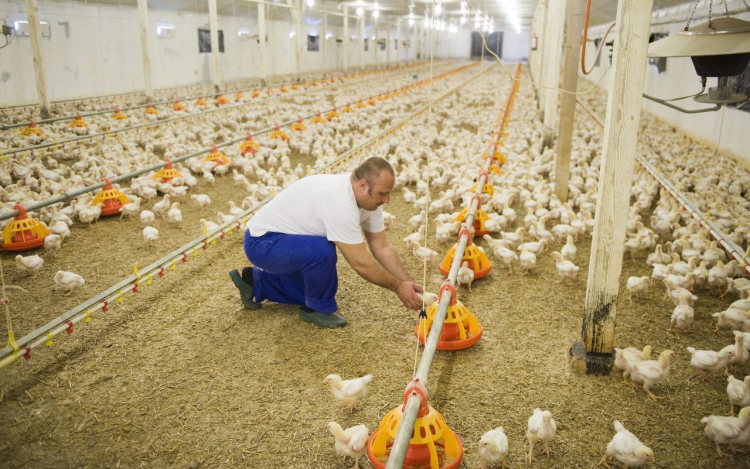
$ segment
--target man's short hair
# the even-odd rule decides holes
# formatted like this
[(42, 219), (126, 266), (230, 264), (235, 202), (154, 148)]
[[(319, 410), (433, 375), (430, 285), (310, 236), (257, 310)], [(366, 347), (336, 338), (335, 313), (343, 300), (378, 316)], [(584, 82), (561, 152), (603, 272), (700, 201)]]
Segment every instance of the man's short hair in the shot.
[(395, 171), (388, 161), (380, 157), (372, 157), (366, 160), (355, 169), (352, 174), (355, 181), (358, 181), (363, 179), (367, 182), (370, 189), (371, 190), (373, 186), (379, 179), (382, 171), (388, 171), (391, 175), (395, 177)]

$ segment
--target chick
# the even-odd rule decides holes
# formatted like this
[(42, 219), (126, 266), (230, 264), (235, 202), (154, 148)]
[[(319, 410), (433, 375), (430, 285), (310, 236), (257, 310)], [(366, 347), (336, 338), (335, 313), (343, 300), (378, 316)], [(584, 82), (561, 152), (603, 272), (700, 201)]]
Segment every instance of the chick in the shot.
[(171, 223), (178, 223), (182, 222), (182, 214), (179, 208), (180, 202), (173, 202), (170, 209), (168, 210), (167, 215), (168, 221)]
[(143, 227), (143, 237), (146, 247), (150, 247), (158, 240), (159, 232), (156, 228), (149, 226)]
[(435, 303), (439, 302), (439, 297), (437, 294), (430, 292), (425, 291), (423, 294), (418, 294), (422, 299), (425, 307), (428, 307)]
[(140, 219), (143, 225), (150, 225), (154, 222), (155, 218), (155, 214), (152, 211), (148, 210), (143, 210), (140, 214)]
[(56, 258), (57, 252), (60, 248), (62, 243), (62, 239), (59, 235), (53, 234), (49, 234), (45, 237), (44, 246), (45, 250), (50, 253), (53, 258)]
[(702, 419), (701, 423), (706, 424), (704, 431), (715, 443), (717, 452), (720, 457), (724, 457), (719, 444), (726, 444), (730, 445), (739, 444), (747, 444), (750, 439), (750, 407), (743, 407), (740, 411), (737, 417), (728, 417), (711, 415)]
[(694, 321), (694, 310), (688, 303), (688, 297), (684, 294), (680, 294), (680, 304), (676, 306), (671, 317), (669, 329), (670, 333), (675, 324), (685, 332), (689, 332), (690, 328)]
[(339, 401), (339, 405), (345, 408), (352, 409), (357, 405), (359, 401), (365, 397), (367, 392), (367, 384), (372, 380), (373, 376), (369, 374), (362, 377), (349, 380), (343, 380), (339, 375), (331, 374), (324, 379), (324, 383), (330, 384), (330, 388), (335, 398)]
[(536, 261), (536, 256), (524, 248), (519, 256), (519, 263), (526, 273), (527, 272), (535, 267)]
[(65, 271), (59, 270), (54, 277), (54, 283), (59, 287), (67, 290), (66, 295), (70, 295), (74, 289), (83, 285), (85, 281), (81, 276), (72, 272)]
[(727, 368), (729, 360), (734, 354), (734, 345), (731, 350), (727, 350), (720, 352), (709, 350), (697, 350), (691, 346), (687, 348), (688, 352), (691, 353), (691, 360), (690, 365), (698, 369), (700, 376), (704, 381), (708, 379), (705, 371), (710, 371), (714, 372), (724, 370)]
[(608, 444), (604, 456), (598, 465), (603, 464), (608, 467), (606, 461), (609, 456), (613, 457), (627, 468), (630, 467), (640, 467), (648, 460), (654, 461), (654, 454), (652, 450), (641, 442), (634, 434), (629, 431), (618, 421), (614, 421), (614, 426), (617, 433)]
[(530, 464), (533, 460), (533, 449), (536, 442), (540, 440), (544, 441), (545, 447), (545, 453), (549, 456), (550, 451), (548, 443), (556, 434), (556, 424), (552, 417), (551, 411), (542, 411), (536, 407), (528, 421), (528, 427), (526, 435), (530, 445), (529, 455), (525, 455), (525, 460)]
[(563, 258), (560, 252), (554, 251), (552, 254), (556, 262), (556, 267), (561, 283), (565, 278), (575, 279), (580, 268), (570, 261)]
[(474, 271), (469, 266), (468, 261), (464, 261), (458, 271), (457, 278), (456, 277), (457, 289), (463, 284), (468, 285), (469, 290), (471, 293), (471, 286), (474, 279)]
[(655, 400), (659, 398), (650, 392), (650, 387), (655, 384), (658, 384), (666, 380), (669, 374), (670, 368), (670, 360), (674, 352), (671, 350), (665, 350), (660, 355), (659, 360), (645, 360), (634, 364), (631, 370), (631, 379), (635, 382), (642, 382), (644, 391), (648, 394), (651, 399)]
[(37, 255), (33, 255), (25, 257), (21, 255), (17, 255), (15, 258), (17, 268), (20, 271), (32, 274), (32, 277), (36, 277), (37, 273), (42, 267), (44, 263), (43, 259)]
[(737, 405), (741, 407), (745, 407), (750, 406), (750, 375), (746, 376), (744, 380), (740, 380), (731, 375), (728, 377), (727, 394), (730, 401), (730, 415), (734, 417), (734, 405)]
[(344, 457), (345, 461), (347, 456), (355, 459), (355, 469), (359, 468), (358, 461), (365, 454), (369, 433), (367, 427), (363, 424), (352, 427), (345, 430), (336, 422), (329, 422), (328, 428), (335, 439), (335, 449), (337, 454)]
[(627, 380), (627, 376), (631, 373), (632, 367), (635, 363), (642, 361), (651, 359), (651, 345), (646, 345), (642, 351), (632, 347), (624, 348), (626, 349), (615, 348), (615, 352), (616, 352), (614, 364), (617, 368), (623, 370), (623, 383), (630, 385), (630, 384)]
[(479, 456), (482, 461), (482, 469), (486, 469), (488, 465), (501, 464), (503, 469), (507, 468), (505, 461), (508, 454), (508, 439), (504, 432), (503, 427), (498, 427), (485, 433), (481, 438), (479, 444)]
[(414, 255), (424, 262), (431, 263), (435, 260), (438, 254), (437, 252), (426, 247), (422, 247), (416, 240), (411, 242), (412, 247), (412, 251)]
[(574, 243), (572, 235), (568, 235), (567, 238), (566, 244), (562, 247), (561, 252), (563, 258), (570, 261), (574, 260), (577, 252), (577, 248)]
[(635, 292), (636, 296), (640, 293), (648, 290), (649, 286), (652, 282), (649, 276), (637, 277), (632, 276), (628, 278), (626, 285), (629, 292), (629, 299), (632, 304), (632, 297)]

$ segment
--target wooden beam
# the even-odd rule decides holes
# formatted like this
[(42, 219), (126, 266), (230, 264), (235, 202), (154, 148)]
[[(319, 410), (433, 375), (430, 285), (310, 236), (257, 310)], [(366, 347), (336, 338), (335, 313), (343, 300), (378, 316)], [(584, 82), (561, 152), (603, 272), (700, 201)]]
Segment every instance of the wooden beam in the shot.
[(359, 49), (358, 55), (359, 69), (363, 71), (364, 65), (364, 42), (365, 20), (365, 14), (364, 12), (361, 18), (360, 16), (359, 23), (359, 28), (358, 41), (359, 45), (358, 49)]
[(343, 39), (342, 43), (343, 63), (343, 70), (347, 72), (349, 64), (348, 47), (350, 40), (349, 25), (348, 6), (343, 5), (343, 10), (344, 14), (343, 19)]
[(258, 3), (258, 17), (259, 39), (260, 67), (261, 72), (260, 74), (262, 86), (266, 86), (268, 77), (267, 62), (266, 37), (267, 37), (266, 24), (265, 7), (265, 3)]
[(218, 27), (216, 0), (208, 0), (209, 6), (209, 22), (211, 45), (211, 80), (215, 90), (218, 94), (220, 90), (219, 60), (220, 50)]
[(610, 354), (613, 348), (616, 313), (616, 304), (622, 267), (627, 216), (635, 157), (649, 38), (653, 0), (619, 0), (617, 12), (617, 29), (606, 114), (600, 179), (586, 295), (585, 312), (582, 331), (582, 342), (586, 352), (596, 354)]
[[(538, 52), (537, 61), (536, 79), (538, 83), (543, 84), (546, 71), (546, 56), (548, 36), (546, 29), (548, 14), (548, 0), (543, 0), (539, 3), (541, 4), (540, 15), (540, 24), (539, 35), (537, 43)], [(537, 87), (537, 109), (543, 112), (546, 96), (546, 90), (542, 88)]]
[(38, 4), (37, 0), (25, 0), (26, 11), (31, 40), (33, 61), (39, 105), (42, 119), (50, 118), (50, 104), (48, 94), (41, 41), (41, 32), (39, 25)]
[(396, 47), (395, 49), (396, 53), (396, 61), (399, 66), (402, 60), (401, 51), (402, 30), (401, 27), (402, 21), (400, 17), (397, 20), (397, 24)]
[[(327, 39), (328, 25), (327, 21), (328, 15), (325, 13), (323, 13), (322, 22), (323, 20), (323, 29), (322, 33), (319, 33), (319, 39), (322, 43), (322, 57), (323, 69), (324, 71), (328, 69), (328, 63), (327, 58), (328, 54)], [(325, 2), (323, 2), (324, 10), (325, 8)]]
[(142, 51), (142, 56), (145, 94), (147, 101), (153, 101), (153, 90), (151, 72), (150, 57), (148, 41), (148, 13), (147, 0), (138, 0), (138, 5), (140, 24), (140, 32)]
[(390, 67), (391, 59), (391, 34), (392, 26), (389, 20), (385, 23), (387, 24), (386, 43), (386, 65)]
[[(570, 160), (575, 117), (576, 100), (574, 94), (562, 93), (560, 98), (561, 102), (560, 121), (559, 119), (555, 178), (555, 193), (561, 202), (566, 202), (568, 198), (568, 188), (570, 172)], [(566, 27), (564, 53), (564, 68), (562, 89), (573, 92), (577, 90), (578, 72), (578, 62), (580, 58), (580, 52), (582, 37), (582, 30), (585, 12), (585, 0), (569, 0), (566, 15)]]
[(551, 147), (555, 139), (559, 118), (558, 104), (560, 93), (555, 89), (560, 87), (561, 83), (562, 44), (566, 13), (566, 5), (569, 0), (554, 0), (550, 3), (547, 23), (548, 47), (548, 54), (545, 58), (545, 63), (547, 67), (546, 79), (543, 83), (549, 88), (545, 90), (546, 97), (544, 103), (543, 140), (542, 148)]

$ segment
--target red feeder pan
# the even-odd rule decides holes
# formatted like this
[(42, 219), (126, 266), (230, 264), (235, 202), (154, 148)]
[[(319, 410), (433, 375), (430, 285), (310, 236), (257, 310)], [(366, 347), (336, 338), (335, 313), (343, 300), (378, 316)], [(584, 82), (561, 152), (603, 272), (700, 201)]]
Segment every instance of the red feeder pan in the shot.
[[(443, 351), (463, 350), (477, 343), (483, 334), (483, 329), (475, 317), (456, 297), (455, 288), (447, 278), (440, 290), (439, 297), (447, 287), (451, 292), (452, 296), (441, 332), (441, 336), (436, 349)], [(415, 335), (423, 346), (430, 332), (438, 306), (436, 302), (426, 310), (426, 317), (424, 324), (420, 321), (415, 327)]]
[(48, 229), (36, 219), (29, 218), (25, 209), (22, 204), (16, 204), (14, 208), (20, 212), (6, 227), (2, 232), (2, 243), (0, 243), (1, 248), (11, 251), (22, 251), (29, 250), (43, 246), (45, 238), (49, 233)]
[(95, 205), (99, 203), (103, 204), (101, 215), (104, 216), (110, 216), (119, 214), (121, 207), (131, 201), (120, 191), (114, 188), (113, 187), (109, 178), (103, 178), (106, 185), (94, 198), (92, 202)]

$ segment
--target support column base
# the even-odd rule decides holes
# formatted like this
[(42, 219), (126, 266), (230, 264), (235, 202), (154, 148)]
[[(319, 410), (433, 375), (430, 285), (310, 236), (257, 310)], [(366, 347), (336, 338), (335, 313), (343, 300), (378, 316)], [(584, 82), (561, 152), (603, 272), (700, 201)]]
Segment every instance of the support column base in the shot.
[(569, 354), (569, 368), (573, 371), (580, 374), (595, 375), (609, 375), (611, 369), (614, 362), (615, 356), (614, 351), (609, 354), (603, 354), (587, 353), (581, 342), (575, 342), (570, 349)]

